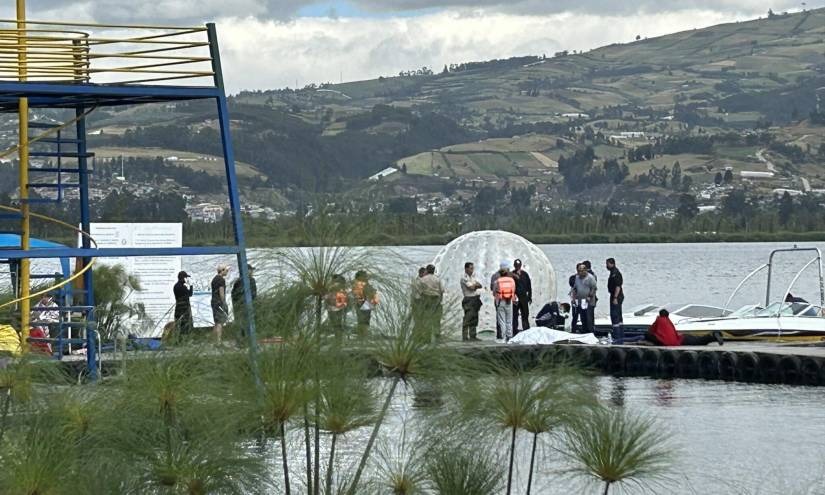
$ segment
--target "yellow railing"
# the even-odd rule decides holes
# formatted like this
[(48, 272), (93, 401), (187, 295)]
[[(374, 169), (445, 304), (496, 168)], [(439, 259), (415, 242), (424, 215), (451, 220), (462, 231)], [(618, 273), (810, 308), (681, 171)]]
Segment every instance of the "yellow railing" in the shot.
[(0, 81), (19, 81), (23, 73), (29, 82), (66, 82), (116, 84), (133, 84), (190, 79), (196, 85), (214, 85), (207, 27), (134, 26), (34, 21), (0, 20)]

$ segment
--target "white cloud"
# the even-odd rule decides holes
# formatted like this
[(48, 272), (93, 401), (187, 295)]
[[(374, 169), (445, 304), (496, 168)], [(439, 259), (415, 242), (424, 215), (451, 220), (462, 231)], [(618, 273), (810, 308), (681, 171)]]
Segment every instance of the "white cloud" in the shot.
[(262, 21), (252, 18), (220, 20), (218, 25), (226, 83), (229, 90), (273, 88), (306, 84), (310, 82), (337, 82), (342, 71), (344, 80), (356, 80), (396, 74), (400, 71), (427, 66), (438, 70), (445, 64), (533, 54), (552, 53), (561, 49), (586, 50), (614, 42), (630, 42), (638, 34), (649, 37), (736, 20), (748, 16), (725, 14), (710, 9), (678, 12), (624, 16), (607, 16), (568, 13), (542, 16), (533, 16), (482, 12), (450, 11), (403, 18), (301, 18), (288, 22)]

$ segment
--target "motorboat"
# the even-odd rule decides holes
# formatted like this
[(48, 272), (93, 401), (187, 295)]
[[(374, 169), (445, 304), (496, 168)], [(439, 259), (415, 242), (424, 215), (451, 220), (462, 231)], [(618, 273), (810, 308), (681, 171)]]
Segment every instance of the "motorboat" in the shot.
[[(735, 289), (722, 308), (703, 305), (684, 305), (678, 308), (666, 307), (670, 313), (670, 317), (679, 332), (694, 335), (705, 335), (712, 332), (721, 332), (725, 340), (754, 341), (769, 340), (773, 342), (816, 342), (825, 341), (825, 281), (821, 251), (817, 248), (795, 248), (773, 250), (767, 263), (760, 266), (745, 277)], [(815, 252), (816, 256), (805, 264), (795, 275), (779, 300), (773, 300), (772, 281), (775, 254), (789, 252)], [(733, 311), (728, 310), (729, 305), (745, 283), (763, 270), (767, 270), (766, 296), (764, 304), (752, 303)], [(819, 303), (815, 304), (792, 296), (794, 285), (809, 266), (816, 266), (818, 270)], [(659, 307), (651, 309), (651, 305), (644, 305), (632, 313), (623, 315), (626, 336), (643, 333), (653, 321), (658, 313)], [(597, 331), (606, 332), (610, 327), (610, 319), (597, 319)], [(715, 314), (697, 315), (704, 311)]]
[[(654, 321), (661, 309), (666, 309), (670, 314), (671, 321), (676, 325), (699, 318), (717, 318), (731, 315), (733, 312), (721, 307), (701, 304), (673, 303), (662, 305), (648, 303), (634, 307), (623, 313), (623, 325), (626, 335), (643, 334)], [(595, 330), (597, 334), (605, 334), (611, 330), (612, 326), (610, 317), (597, 317), (595, 321)]]
[(676, 326), (680, 333), (699, 335), (720, 331), (726, 340), (754, 341), (765, 340), (777, 341), (812, 342), (825, 341), (825, 316), (822, 305), (817, 305), (806, 302), (775, 302), (762, 309), (743, 316), (732, 316), (721, 318), (711, 318), (695, 319)]

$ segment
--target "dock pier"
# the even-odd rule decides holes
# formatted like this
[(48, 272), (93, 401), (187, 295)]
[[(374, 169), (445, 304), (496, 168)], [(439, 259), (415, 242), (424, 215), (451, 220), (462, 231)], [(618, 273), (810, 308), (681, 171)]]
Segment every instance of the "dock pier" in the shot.
[[(620, 345), (556, 344), (548, 345), (514, 345), (484, 341), (471, 344), (451, 342), (445, 344), (470, 357), (491, 362), (504, 361), (517, 364), (526, 370), (543, 364), (562, 361), (593, 372), (616, 376), (720, 380), (741, 382), (815, 386), (825, 386), (825, 344), (802, 345), (798, 344), (728, 343), (723, 345), (667, 347)], [(108, 376), (115, 374), (123, 362), (122, 355), (105, 353), (101, 357), (101, 375)], [(131, 351), (127, 353), (127, 362), (161, 356), (172, 358), (178, 354), (175, 349), (167, 352), (147, 351)], [(65, 372), (75, 376), (83, 373), (85, 364), (81, 357), (70, 357), (59, 362)], [(229, 349), (218, 351), (206, 351), (203, 358), (226, 359), (236, 355), (239, 360), (247, 357), (244, 349)], [(353, 346), (352, 353), (366, 352)]]
[(723, 345), (667, 347), (650, 346), (570, 344), (532, 345), (483, 344), (468, 347), (466, 352), (474, 356), (489, 359), (499, 356), (517, 362), (526, 367), (538, 365), (545, 360), (561, 358), (574, 365), (598, 372), (617, 376), (719, 380), (743, 382), (817, 386), (825, 386), (825, 345), (794, 345), (750, 343), (727, 343)]

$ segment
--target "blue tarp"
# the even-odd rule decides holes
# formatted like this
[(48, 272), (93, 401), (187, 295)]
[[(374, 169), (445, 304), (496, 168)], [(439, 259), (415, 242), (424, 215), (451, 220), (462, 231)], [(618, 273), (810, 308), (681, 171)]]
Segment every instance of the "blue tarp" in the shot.
[[(0, 259), (2, 259), (2, 249), (20, 249), (20, 235), (8, 233), (0, 234)], [(66, 248), (67, 246), (57, 243), (35, 238), (30, 238), (30, 248), (35, 249), (62, 248)], [(64, 278), (71, 276), (71, 266), (69, 258), (60, 258), (61, 267)]]

